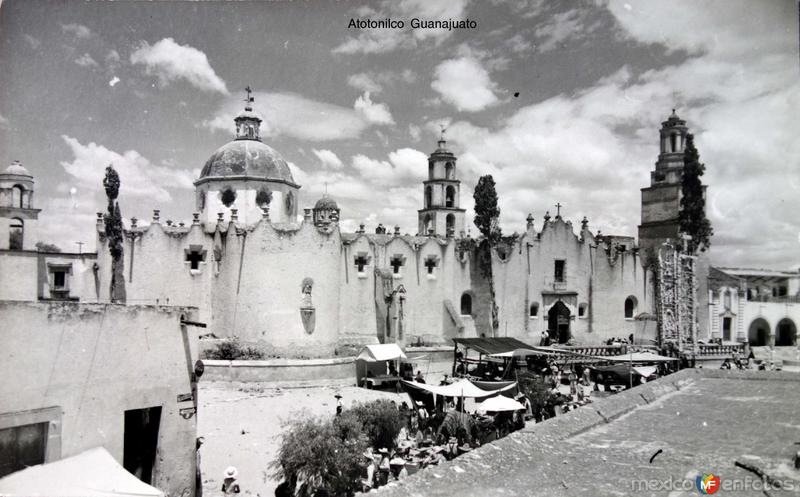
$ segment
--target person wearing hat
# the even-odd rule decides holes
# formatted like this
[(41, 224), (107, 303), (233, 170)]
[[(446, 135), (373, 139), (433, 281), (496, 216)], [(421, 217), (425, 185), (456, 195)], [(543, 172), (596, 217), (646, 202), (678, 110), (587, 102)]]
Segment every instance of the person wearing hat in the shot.
[(367, 450), (362, 454), (366, 461), (366, 478), (362, 479), (362, 492), (368, 492), (373, 488), (374, 488), (376, 483), (375, 478), (377, 468), (375, 462), (373, 455), (371, 450)]
[(223, 496), (228, 496), (240, 493), (240, 489), (239, 485), (237, 481), (238, 474), (238, 470), (233, 466), (229, 466), (225, 471), (223, 477), (222, 490)]
[(337, 399), (336, 408), (336, 416), (342, 415), (341, 414), (343, 410), (343, 406), (342, 401), (341, 402), (342, 396), (338, 393), (333, 396)]
[(378, 451), (380, 455), (380, 461), (378, 465), (379, 477), (379, 483), (381, 486), (388, 483), (391, 469), (390, 464), (390, 458), (388, 449), (382, 448)]

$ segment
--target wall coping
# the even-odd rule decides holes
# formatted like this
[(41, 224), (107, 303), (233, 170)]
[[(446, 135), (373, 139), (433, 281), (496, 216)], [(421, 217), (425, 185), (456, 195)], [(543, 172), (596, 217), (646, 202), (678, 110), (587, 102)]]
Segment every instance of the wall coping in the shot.
[(287, 367), (307, 367), (324, 366), (342, 364), (355, 363), (356, 356), (347, 356), (349, 357), (335, 358), (299, 359), (287, 359), (251, 360), (203, 360), (204, 367), (246, 368), (264, 368)]

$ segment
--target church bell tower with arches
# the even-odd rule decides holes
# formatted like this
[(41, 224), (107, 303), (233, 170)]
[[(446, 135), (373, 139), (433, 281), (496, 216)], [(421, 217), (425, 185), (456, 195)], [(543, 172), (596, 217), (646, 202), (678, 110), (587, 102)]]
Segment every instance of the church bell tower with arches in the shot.
[(457, 159), (453, 153), (446, 148), (446, 142), (444, 138), (444, 130), (442, 130), (437, 149), (428, 157), (428, 179), (423, 182), (423, 208), (418, 211), (419, 229), (419, 235), (434, 235), (450, 237), (464, 237), (465, 209), (459, 208), (460, 200), (460, 182), (457, 178), (456, 169), (456, 163)]

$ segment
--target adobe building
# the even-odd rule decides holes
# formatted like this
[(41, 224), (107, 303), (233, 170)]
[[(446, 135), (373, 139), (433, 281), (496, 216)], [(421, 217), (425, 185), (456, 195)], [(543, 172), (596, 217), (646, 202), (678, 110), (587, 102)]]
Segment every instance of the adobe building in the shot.
[[(465, 234), (465, 210), (460, 207), (460, 181), (456, 156), (442, 135), (429, 157), (417, 235), (402, 235), (399, 227), (343, 233), (338, 224), (341, 213), (336, 200), (326, 195), (298, 215), (300, 188), (280, 154), (260, 140), (260, 119), (249, 97), (244, 111), (234, 119), (235, 139), (212, 154), (196, 182), (196, 212), (188, 224), (163, 221), (157, 209), (146, 227), (133, 220), (126, 232), (125, 257), (126, 290), (129, 300), (195, 306), (215, 337), (237, 337), (269, 354), (284, 357), (328, 357), (348, 354), (368, 343), (447, 345), (453, 337), (511, 336), (537, 343), (543, 330), (560, 343), (596, 344), (635, 332), (635, 316), (654, 312), (653, 276), (644, 266), (634, 237), (593, 235), (586, 220), (577, 229), (558, 212), (553, 219), (548, 214), (538, 228), (530, 215), (524, 234), (493, 252), (492, 260), (499, 317), (499, 329), (492, 330), (488, 282), (476, 264), (476, 241)], [(107, 300), (111, 266), (100, 216), (98, 222), (99, 300)]]
[(78, 303), (69, 301), (25, 302), (0, 301), (0, 313), (3, 325), (0, 329), (0, 374), (5, 379), (0, 386), (0, 477), (32, 465), (52, 462), (102, 445), (126, 469), (143, 481), (163, 490), (168, 495), (194, 495), (195, 474), (196, 398), (192, 358), (197, 356), (196, 332), (185, 323), (195, 312), (191, 308)]

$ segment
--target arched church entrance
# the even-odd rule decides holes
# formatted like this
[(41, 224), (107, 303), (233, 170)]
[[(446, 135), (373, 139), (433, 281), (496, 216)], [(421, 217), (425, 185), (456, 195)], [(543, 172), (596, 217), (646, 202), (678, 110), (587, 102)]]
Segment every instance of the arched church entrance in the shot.
[(558, 301), (552, 306), (548, 312), (548, 330), (552, 340), (556, 340), (562, 344), (566, 343), (571, 337), (570, 326), (570, 310), (562, 301)]
[(769, 332), (770, 328), (768, 322), (762, 318), (756, 318), (750, 325), (748, 333), (748, 339), (751, 346), (765, 346), (769, 345)]
[(795, 323), (790, 318), (783, 318), (778, 324), (776, 328), (776, 346), (794, 346), (796, 343), (797, 331)]

